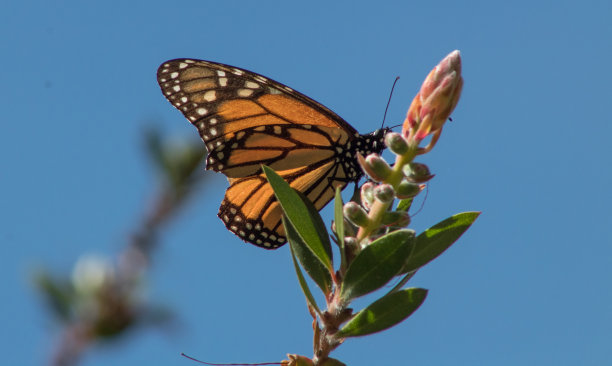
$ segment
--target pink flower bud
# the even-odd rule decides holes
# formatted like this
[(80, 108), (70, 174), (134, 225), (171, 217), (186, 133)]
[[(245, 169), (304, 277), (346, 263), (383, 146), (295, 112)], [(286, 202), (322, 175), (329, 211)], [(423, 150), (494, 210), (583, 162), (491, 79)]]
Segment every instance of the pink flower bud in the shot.
[(443, 59), (428, 75), (422, 85), (420, 90), (415, 97), (408, 111), (407, 115), (403, 128), (403, 134), (410, 140), (420, 141), (429, 135), (434, 134), (439, 134), (445, 122), (447, 121), (458, 102), (463, 84), (463, 80), (461, 74), (461, 60), (459, 51), (455, 50)]

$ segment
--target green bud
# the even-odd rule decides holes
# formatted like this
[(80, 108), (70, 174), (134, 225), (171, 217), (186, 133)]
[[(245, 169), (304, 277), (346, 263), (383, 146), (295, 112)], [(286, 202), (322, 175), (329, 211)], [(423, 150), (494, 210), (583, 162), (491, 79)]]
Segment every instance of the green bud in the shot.
[(389, 212), (385, 212), (382, 219), (382, 224), (387, 225), (385, 226), (405, 227), (409, 225), (411, 220), (410, 216), (407, 212), (403, 211), (393, 211)]
[(402, 167), (403, 172), (406, 177), (410, 182), (419, 183), (423, 183), (428, 181), (434, 177), (430, 172), (426, 164), (412, 162)]
[(343, 212), (345, 217), (354, 224), (361, 227), (364, 227), (368, 225), (370, 220), (365, 210), (361, 206), (354, 202), (349, 202), (344, 205)]
[(373, 189), (373, 194), (376, 199), (384, 203), (388, 203), (392, 201), (395, 197), (395, 192), (392, 186), (388, 184), (380, 184)]
[(375, 183), (371, 182), (367, 182), (362, 185), (360, 192), (361, 194), (361, 202), (364, 207), (369, 210), (374, 201), (374, 195), (373, 191), (376, 185)]
[(385, 143), (388, 148), (394, 153), (398, 155), (403, 155), (408, 152), (409, 147), (407, 142), (405, 138), (400, 134), (395, 132), (390, 132), (385, 137)]
[(366, 169), (366, 173), (374, 180), (379, 182), (383, 181), (389, 177), (392, 173), (392, 169), (388, 164), (380, 155), (376, 154), (371, 154), (366, 157), (365, 161)]
[(420, 193), (424, 186), (405, 180), (403, 180), (399, 185), (396, 190), (396, 196), (401, 199), (404, 199), (414, 197), (419, 193)]

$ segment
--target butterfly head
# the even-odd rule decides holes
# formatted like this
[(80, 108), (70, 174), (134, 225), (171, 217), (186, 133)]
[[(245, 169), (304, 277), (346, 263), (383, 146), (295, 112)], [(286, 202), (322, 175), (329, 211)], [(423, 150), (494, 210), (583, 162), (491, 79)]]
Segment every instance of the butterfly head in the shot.
[(360, 138), (364, 141), (363, 148), (359, 151), (364, 157), (372, 153), (380, 154), (386, 147), (384, 141), (386, 134), (392, 130), (389, 128), (382, 128), (365, 135), (361, 135)]

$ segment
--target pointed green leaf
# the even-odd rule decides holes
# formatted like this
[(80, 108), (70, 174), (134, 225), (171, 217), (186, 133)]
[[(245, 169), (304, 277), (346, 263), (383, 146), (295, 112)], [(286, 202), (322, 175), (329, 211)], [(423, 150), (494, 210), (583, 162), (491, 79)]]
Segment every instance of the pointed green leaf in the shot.
[(293, 225), (299, 235), (314, 254), (328, 270), (333, 270), (331, 258), (331, 246), (328, 235), (321, 235), (316, 223), (317, 220), (311, 217), (309, 208), (305, 203), (297, 192), (292, 188), (275, 172), (267, 166), (263, 166), (263, 170), (268, 180), (274, 191), (275, 195), (288, 219)]
[(479, 212), (464, 212), (452, 216), (438, 223), (417, 236), (414, 250), (408, 261), (402, 270), (402, 273), (410, 272), (418, 269), (437, 257), (453, 244), (471, 225), (481, 213)]
[(414, 232), (415, 231), (405, 229), (392, 232), (377, 239), (367, 246), (356, 256), (347, 269), (341, 288), (341, 298), (346, 301), (366, 294), (382, 287), (396, 275), (398, 274), (408, 259), (415, 241)]
[(75, 290), (71, 283), (67, 280), (54, 278), (47, 271), (41, 270), (35, 274), (33, 279), (35, 284), (42, 293), (53, 313), (60, 321), (69, 321), (72, 315), (75, 299)]
[(343, 204), (340, 187), (336, 187), (335, 197), (334, 204), (334, 221), (336, 233), (338, 240), (338, 245), (340, 249), (341, 261), (341, 270), (344, 271), (346, 264), (346, 255), (344, 245), (345, 231), (344, 227)]
[(304, 204), (308, 211), (310, 217), (320, 238), (325, 239), (321, 241), (324, 243), (324, 248), (332, 263), (333, 263), (333, 254), (329, 238), (329, 234), (325, 224), (317, 209), (316, 209), (311, 201), (304, 195), (300, 191), (295, 191), (302, 200)]
[(341, 193), (341, 187), (336, 187), (334, 206), (334, 220), (336, 232), (338, 239), (338, 243), (341, 249), (344, 247), (344, 226), (343, 207), (343, 203)]
[(403, 211), (407, 212), (410, 208), (413, 202), (414, 197), (406, 199), (404, 199), (400, 200), (397, 206), (396, 210), (399, 211)]
[(294, 246), (290, 241), (290, 249), (294, 265), (295, 270), (297, 275), (300, 286), (306, 298), (307, 302), (311, 308), (315, 310), (318, 314), (322, 314), (316, 303), (316, 301), (313, 296), (304, 277), (297, 261), (296, 257), (294, 253)]
[(419, 288), (411, 288), (388, 294), (359, 312), (348, 322), (341, 328), (337, 334), (338, 337), (351, 337), (367, 335), (387, 329), (399, 323), (411, 315), (423, 302), (427, 295), (427, 290)]
[(331, 276), (328, 270), (312, 252), (311, 252), (298, 234), (294, 226), (283, 216), (282, 220), (293, 255), (298, 258), (299, 261), (304, 269), (319, 287), (326, 296), (331, 293), (332, 287), (332, 281)]

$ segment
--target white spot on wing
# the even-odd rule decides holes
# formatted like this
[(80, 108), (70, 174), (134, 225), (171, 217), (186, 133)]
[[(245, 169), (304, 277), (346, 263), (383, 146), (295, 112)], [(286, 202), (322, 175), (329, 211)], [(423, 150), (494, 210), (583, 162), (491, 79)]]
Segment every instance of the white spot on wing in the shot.
[(253, 90), (249, 89), (239, 89), (237, 93), (239, 97), (248, 97), (252, 95), (253, 94)]
[(216, 91), (214, 90), (208, 90), (204, 95), (203, 97), (206, 101), (211, 102), (215, 100), (216, 98)]
[(250, 81), (246, 81), (245, 86), (248, 88), (255, 89), (260, 87), (261, 86), (257, 83)]

